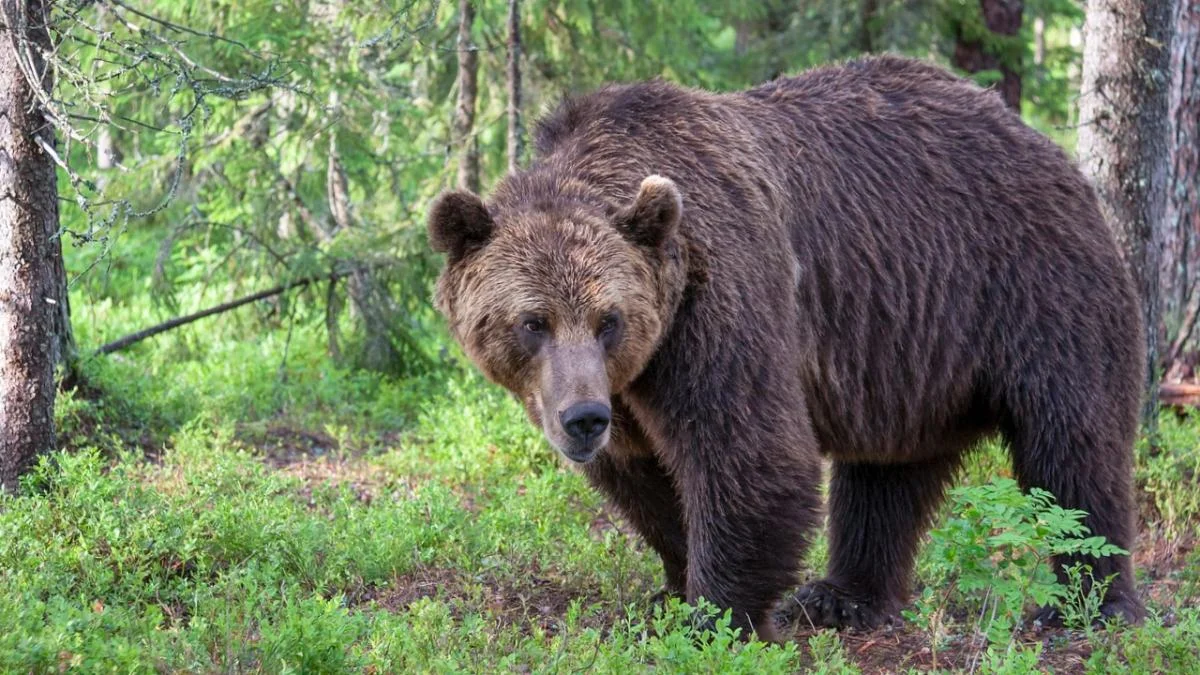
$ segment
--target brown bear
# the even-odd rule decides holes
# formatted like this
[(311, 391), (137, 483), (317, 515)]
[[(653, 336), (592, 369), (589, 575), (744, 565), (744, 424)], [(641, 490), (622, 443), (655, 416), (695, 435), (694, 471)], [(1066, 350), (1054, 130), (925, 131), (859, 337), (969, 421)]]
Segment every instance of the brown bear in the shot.
[[(1144, 364), (1138, 305), (1130, 277), (1089, 185), (1061, 149), (1010, 113), (998, 96), (931, 64), (885, 55), (828, 66), (735, 93), (711, 93), (656, 81), (607, 87), (561, 104), (539, 124), (534, 161), (500, 181), (487, 203), (469, 192), (447, 191), (431, 207), (428, 224), (432, 248), (448, 255), (435, 295), (454, 337), (483, 373), (518, 397), (551, 444), (603, 491), (662, 558), (668, 591), (732, 610), (733, 624), (768, 640), (780, 638), (772, 612), (798, 580), (800, 561), (820, 516), (821, 456), (831, 459), (828, 575), (793, 596), (800, 616), (819, 625), (873, 627), (894, 616), (906, 599), (917, 544), (966, 452), (985, 436), (998, 433), (1006, 440), (1020, 484), (1048, 489), (1066, 507), (1086, 510), (1089, 529), (1128, 550), (1134, 531), (1130, 470)], [(1136, 622), (1142, 615), (1128, 556), (1088, 560), (1097, 578), (1118, 573), (1104, 600), (1103, 613)]]

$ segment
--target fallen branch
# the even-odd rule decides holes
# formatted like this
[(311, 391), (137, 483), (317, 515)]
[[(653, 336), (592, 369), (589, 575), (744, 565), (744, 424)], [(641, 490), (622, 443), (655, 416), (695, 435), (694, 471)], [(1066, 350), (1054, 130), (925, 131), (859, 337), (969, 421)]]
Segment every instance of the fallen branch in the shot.
[(1200, 384), (1178, 383), (1164, 383), (1160, 388), (1160, 400), (1163, 404), (1173, 406), (1187, 406), (1200, 407)]
[(113, 353), (148, 338), (180, 326), (185, 325), (206, 317), (226, 312), (256, 301), (272, 297), (293, 289), (321, 281), (333, 281), (347, 275), (347, 272), (333, 272), (328, 274), (307, 277), (289, 283), (265, 290), (188, 315), (174, 318), (168, 321), (125, 336), (100, 347), (94, 352), (93, 356)]

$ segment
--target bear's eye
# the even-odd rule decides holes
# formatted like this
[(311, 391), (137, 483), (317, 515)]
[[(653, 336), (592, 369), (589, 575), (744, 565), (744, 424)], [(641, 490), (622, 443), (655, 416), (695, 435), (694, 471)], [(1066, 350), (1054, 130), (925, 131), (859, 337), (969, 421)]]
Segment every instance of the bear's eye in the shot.
[(526, 352), (533, 354), (539, 351), (550, 339), (550, 327), (547, 318), (534, 314), (523, 314), (518, 316), (512, 330), (517, 341)]
[(607, 314), (600, 321), (597, 330), (597, 335), (601, 337), (609, 335), (616, 331), (618, 324), (618, 317), (614, 314)]
[(546, 320), (544, 318), (536, 317), (530, 317), (524, 319), (521, 324), (523, 330), (534, 335), (539, 335), (545, 333), (548, 327)]
[(616, 312), (612, 312), (602, 317), (597, 327), (596, 335), (598, 340), (603, 344), (606, 349), (612, 349), (618, 340), (621, 332), (621, 322), (620, 317)]

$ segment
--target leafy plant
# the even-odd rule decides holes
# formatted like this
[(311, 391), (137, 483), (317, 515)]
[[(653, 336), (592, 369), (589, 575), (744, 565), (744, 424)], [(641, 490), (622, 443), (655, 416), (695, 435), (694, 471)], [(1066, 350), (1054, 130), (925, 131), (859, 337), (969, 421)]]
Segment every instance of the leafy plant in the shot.
[(1038, 662), (1044, 646), (1039, 642), (1030, 647), (1011, 645), (1001, 650), (994, 645), (987, 648), (979, 662), (979, 672), (996, 675), (1024, 675), (1038, 670)]
[[(956, 592), (970, 599), (978, 630), (985, 635), (989, 643), (1008, 643), (1027, 603), (1060, 608), (1072, 597), (1072, 589), (1058, 580), (1051, 566), (1052, 556), (1069, 555), (1107, 556), (1126, 552), (1098, 536), (1087, 536), (1084, 511), (1061, 508), (1049, 492), (1034, 487), (1025, 494), (1012, 478), (997, 478), (986, 484), (955, 488), (949, 493), (952, 515), (945, 524), (931, 531), (928, 570), (934, 578), (916, 603), (917, 610), (905, 612), (908, 619), (936, 628), (947, 604)], [(1094, 599), (1071, 603), (1072, 617), (1079, 617), (1094, 607)]]
[(1194, 419), (1188, 422), (1182, 421), (1169, 411), (1160, 415), (1158, 441), (1152, 444), (1144, 438), (1139, 439), (1135, 474), (1139, 490), (1148, 500), (1163, 523), (1165, 533), (1171, 540), (1194, 535), (1195, 524), (1200, 521), (1200, 462), (1200, 429)]
[(1095, 579), (1089, 566), (1082, 564), (1075, 564), (1064, 569), (1068, 579), (1068, 593), (1062, 600), (1060, 609), (1066, 626), (1085, 631), (1089, 638), (1093, 637), (1094, 622), (1101, 618), (1100, 608), (1106, 591), (1111, 582), (1111, 578)]
[(1181, 675), (1194, 673), (1196, 664), (1200, 662), (1200, 609), (1193, 607), (1181, 607), (1170, 612), (1171, 616), (1156, 616), (1153, 611), (1144, 624), (1128, 630), (1106, 634), (1096, 641), (1096, 648), (1085, 665), (1085, 672), (1091, 675), (1107, 675), (1111, 673), (1147, 673)]
[(815, 675), (850, 675), (861, 671), (848, 660), (844, 645), (835, 630), (823, 630), (807, 638), (807, 642), (813, 666), (809, 671)]

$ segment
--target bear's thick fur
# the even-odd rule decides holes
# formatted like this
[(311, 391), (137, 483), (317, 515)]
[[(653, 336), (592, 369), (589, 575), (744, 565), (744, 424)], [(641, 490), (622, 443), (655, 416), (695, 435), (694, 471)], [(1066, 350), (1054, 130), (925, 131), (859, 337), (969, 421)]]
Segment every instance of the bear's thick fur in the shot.
[[(504, 178), (487, 203), (466, 192), (447, 192), (430, 209), (431, 245), (449, 256), (436, 295), (455, 337), (485, 374), (520, 397), (535, 425), (613, 501), (663, 559), (668, 590), (732, 609), (735, 625), (778, 639), (772, 611), (797, 579), (800, 560), (820, 516), (821, 455), (832, 459), (828, 576), (802, 589), (792, 604), (817, 625), (870, 627), (893, 615), (905, 601), (917, 543), (966, 451), (985, 435), (999, 433), (1007, 441), (1019, 482), (1048, 489), (1066, 507), (1085, 509), (1090, 530), (1129, 550), (1132, 544), (1131, 459), (1144, 363), (1137, 304), (1131, 280), (1087, 182), (1060, 148), (1022, 123), (995, 95), (932, 65), (896, 57), (875, 57), (817, 69), (741, 92), (717, 94), (657, 82), (612, 86), (564, 103), (540, 124), (532, 166)], [(1119, 572), (1105, 599), (1104, 612), (1137, 621), (1142, 615), (1128, 555), (1090, 561), (1097, 579)]]

